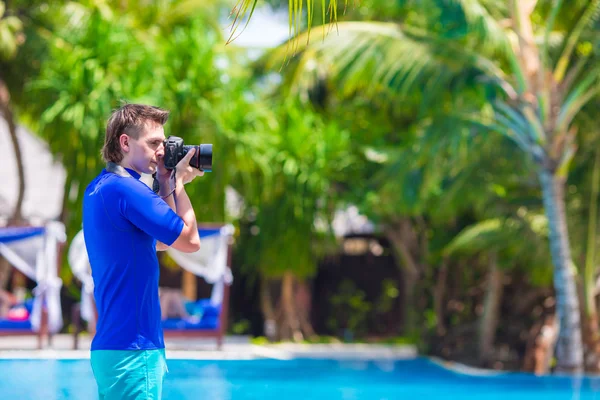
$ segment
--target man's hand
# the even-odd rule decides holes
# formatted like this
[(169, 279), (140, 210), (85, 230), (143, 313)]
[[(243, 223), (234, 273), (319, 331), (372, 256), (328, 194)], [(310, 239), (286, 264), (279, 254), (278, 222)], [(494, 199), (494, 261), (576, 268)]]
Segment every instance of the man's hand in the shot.
[[(163, 199), (184, 221), (185, 226), (183, 238), (178, 238), (172, 246), (168, 246), (161, 242), (157, 241), (156, 246), (156, 251), (165, 251), (170, 247), (174, 247), (181, 251), (191, 252), (198, 251), (200, 244), (194, 212), (183, 186), (191, 181), (198, 176), (202, 176), (204, 172), (190, 166), (189, 161), (196, 151), (193, 147), (176, 166), (175, 175), (175, 187), (172, 187), (173, 171), (167, 170), (164, 166), (164, 159), (160, 158), (158, 164), (156, 175), (160, 187), (159, 194)], [(169, 194), (177, 193), (179, 200), (179, 206), (176, 205), (174, 197)]]
[(195, 178), (199, 176), (203, 176), (204, 172), (190, 166), (190, 160), (195, 153), (196, 149), (192, 147), (188, 152), (178, 163), (176, 166), (176, 182), (180, 182), (185, 185), (190, 182)]
[(164, 164), (164, 160), (161, 156), (158, 160), (156, 174), (156, 179), (161, 183), (168, 181), (171, 177), (172, 171), (165, 168)]

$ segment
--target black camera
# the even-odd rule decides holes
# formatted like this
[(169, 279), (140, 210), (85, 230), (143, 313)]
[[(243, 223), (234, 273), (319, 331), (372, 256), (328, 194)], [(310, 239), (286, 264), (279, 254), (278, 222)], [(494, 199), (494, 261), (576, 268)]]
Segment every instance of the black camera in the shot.
[(184, 145), (184, 142), (182, 138), (174, 136), (169, 136), (164, 142), (164, 162), (165, 168), (171, 170), (175, 168), (177, 164), (192, 148), (196, 149), (195, 153), (190, 160), (190, 165), (193, 167), (206, 172), (212, 172), (212, 144), (188, 145)]

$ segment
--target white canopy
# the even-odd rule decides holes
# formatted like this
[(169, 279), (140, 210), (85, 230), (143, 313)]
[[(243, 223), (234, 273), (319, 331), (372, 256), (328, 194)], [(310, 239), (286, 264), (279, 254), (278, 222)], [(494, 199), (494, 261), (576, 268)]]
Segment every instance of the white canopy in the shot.
[[(32, 224), (43, 224), (47, 221), (57, 219), (61, 211), (66, 174), (65, 170), (61, 163), (54, 159), (48, 148), (47, 144), (20, 125), (17, 129), (17, 138), (20, 145), (25, 179), (25, 191), (22, 212), (25, 219)], [(18, 193), (18, 177), (16, 159), (6, 121), (0, 116), (0, 183), (0, 224), (5, 223), (15, 210)]]
[(71, 242), (68, 254), (68, 262), (75, 276), (82, 282), (81, 305), (81, 316), (86, 321), (91, 321), (95, 316), (93, 302), (93, 294), (94, 284), (92, 279), (90, 266), (84, 240), (83, 230), (80, 230), (76, 235)]
[(197, 275), (202, 277), (209, 283), (214, 285), (211, 295), (211, 305), (218, 305), (222, 304), (224, 284), (231, 284), (233, 280), (228, 258), (228, 252), (229, 246), (234, 230), (233, 225), (227, 225), (217, 228), (199, 228), (199, 232), (201, 240), (201, 247), (199, 251), (194, 253), (184, 253), (169, 247), (167, 252), (175, 262), (183, 268)]
[(34, 292), (34, 301), (30, 321), (34, 331), (39, 331), (41, 322), (41, 312), (45, 299), (48, 315), (48, 328), (50, 333), (57, 333), (63, 327), (62, 311), (60, 299), (60, 290), (62, 286), (62, 281), (58, 275), (58, 244), (66, 242), (65, 226), (59, 222), (53, 221), (48, 223), (43, 227), (12, 227), (0, 228), (0, 254), (8, 260), (8, 262), (28, 277), (37, 283)]

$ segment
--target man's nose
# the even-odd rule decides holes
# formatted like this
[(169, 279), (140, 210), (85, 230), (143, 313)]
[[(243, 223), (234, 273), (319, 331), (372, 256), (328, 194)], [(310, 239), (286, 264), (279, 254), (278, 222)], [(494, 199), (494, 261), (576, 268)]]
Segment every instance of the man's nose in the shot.
[(164, 155), (164, 145), (162, 144), (160, 144), (156, 152), (157, 157), (158, 157), (162, 158)]

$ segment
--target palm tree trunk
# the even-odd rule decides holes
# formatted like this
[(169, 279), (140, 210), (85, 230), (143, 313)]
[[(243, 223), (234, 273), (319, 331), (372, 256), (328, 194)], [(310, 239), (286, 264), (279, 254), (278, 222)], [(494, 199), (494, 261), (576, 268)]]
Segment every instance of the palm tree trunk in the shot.
[[(22, 205), (24, 200), (25, 188), (25, 182), (22, 155), (17, 135), (17, 130), (13, 112), (10, 103), (10, 93), (4, 81), (0, 77), (0, 114), (6, 121), (17, 165), (18, 183), (18, 193), (15, 207), (9, 220), (9, 225), (21, 225), (23, 221), (22, 212)], [(5, 288), (8, 282), (11, 267), (7, 260), (0, 256), (0, 290)]]
[(549, 237), (550, 247), (554, 268), (554, 286), (556, 294), (556, 305), (560, 329), (556, 347), (557, 371), (581, 372), (583, 368), (583, 354), (579, 304), (575, 280), (575, 272), (571, 256), (566, 217), (564, 191), (565, 179), (552, 173), (544, 167), (540, 173), (540, 180), (543, 193), (543, 200), (549, 227)]
[(288, 271), (283, 274), (281, 295), (282, 309), (284, 314), (283, 317), (283, 325), (281, 330), (282, 334), (282, 339), (292, 339), (295, 341), (300, 341), (304, 339), (300, 329), (300, 322), (296, 312), (294, 290), (294, 276), (292, 272)]
[(446, 335), (445, 316), (445, 304), (444, 300), (446, 291), (448, 270), (447, 260), (443, 259), (437, 276), (433, 295), (434, 309), (436, 317), (436, 332), (439, 337)]
[(300, 328), (305, 338), (311, 338), (316, 336), (315, 332), (310, 320), (310, 314), (312, 299), (312, 295), (306, 282), (296, 280), (297, 284), (296, 297), (296, 310), (300, 325)]
[(416, 303), (414, 295), (414, 290), (419, 278), (419, 271), (413, 258), (399, 234), (390, 230), (386, 236), (390, 239), (393, 254), (401, 274), (401, 278), (404, 284), (402, 290), (403, 297), (402, 306), (402, 317), (401, 330), (403, 334), (409, 334), (413, 332), (416, 322)]
[(67, 174), (65, 185), (63, 191), (63, 197), (61, 211), (59, 218), (59, 220), (63, 222), (65, 226), (69, 225), (67, 219), (69, 215), (68, 213), (69, 211), (70, 193), (72, 188), (73, 182), (73, 178), (71, 174)]
[(25, 188), (25, 182), (22, 155), (17, 135), (17, 130), (13, 112), (10, 103), (10, 94), (8, 88), (2, 79), (0, 77), (0, 114), (2, 114), (7, 123), (15, 157), (17, 163), (18, 183), (18, 194), (17, 199), (13, 213), (10, 219), (11, 224), (20, 224), (22, 220), (22, 205), (24, 200)]
[(390, 242), (395, 261), (401, 275), (400, 278), (404, 284), (402, 290), (403, 297), (402, 306), (401, 333), (410, 335), (415, 333), (417, 326), (417, 304), (415, 296), (415, 288), (421, 278), (421, 268), (411, 251), (407, 242), (414, 245), (414, 237), (409, 237), (407, 226), (410, 222), (402, 220), (393, 225), (388, 225), (385, 229), (386, 236)]
[(590, 208), (588, 222), (588, 234), (586, 252), (585, 268), (583, 276), (583, 295), (584, 309), (583, 316), (584, 320), (583, 341), (585, 348), (585, 362), (586, 370), (597, 372), (600, 370), (600, 362), (598, 350), (600, 346), (600, 334), (598, 328), (598, 318), (595, 301), (595, 275), (596, 271), (595, 262), (595, 250), (597, 234), (597, 227), (596, 223), (597, 215), (597, 206), (599, 190), (600, 168), (600, 150), (597, 149), (594, 164), (594, 169), (592, 175), (590, 202)]
[(480, 362), (483, 364), (489, 362), (493, 352), (493, 346), (495, 339), (496, 330), (499, 318), (499, 310), (501, 302), (503, 287), (503, 272), (498, 268), (496, 254), (491, 252), (489, 262), (489, 269), (487, 283), (487, 287), (484, 299), (483, 312), (481, 317), (478, 335), (479, 353)]
[(261, 279), (260, 290), (260, 298), (261, 310), (263, 315), (264, 323), (264, 333), (267, 338), (271, 341), (276, 340), (278, 334), (276, 324), (276, 314), (273, 305), (271, 293), (270, 294), (269, 279), (263, 276)]

